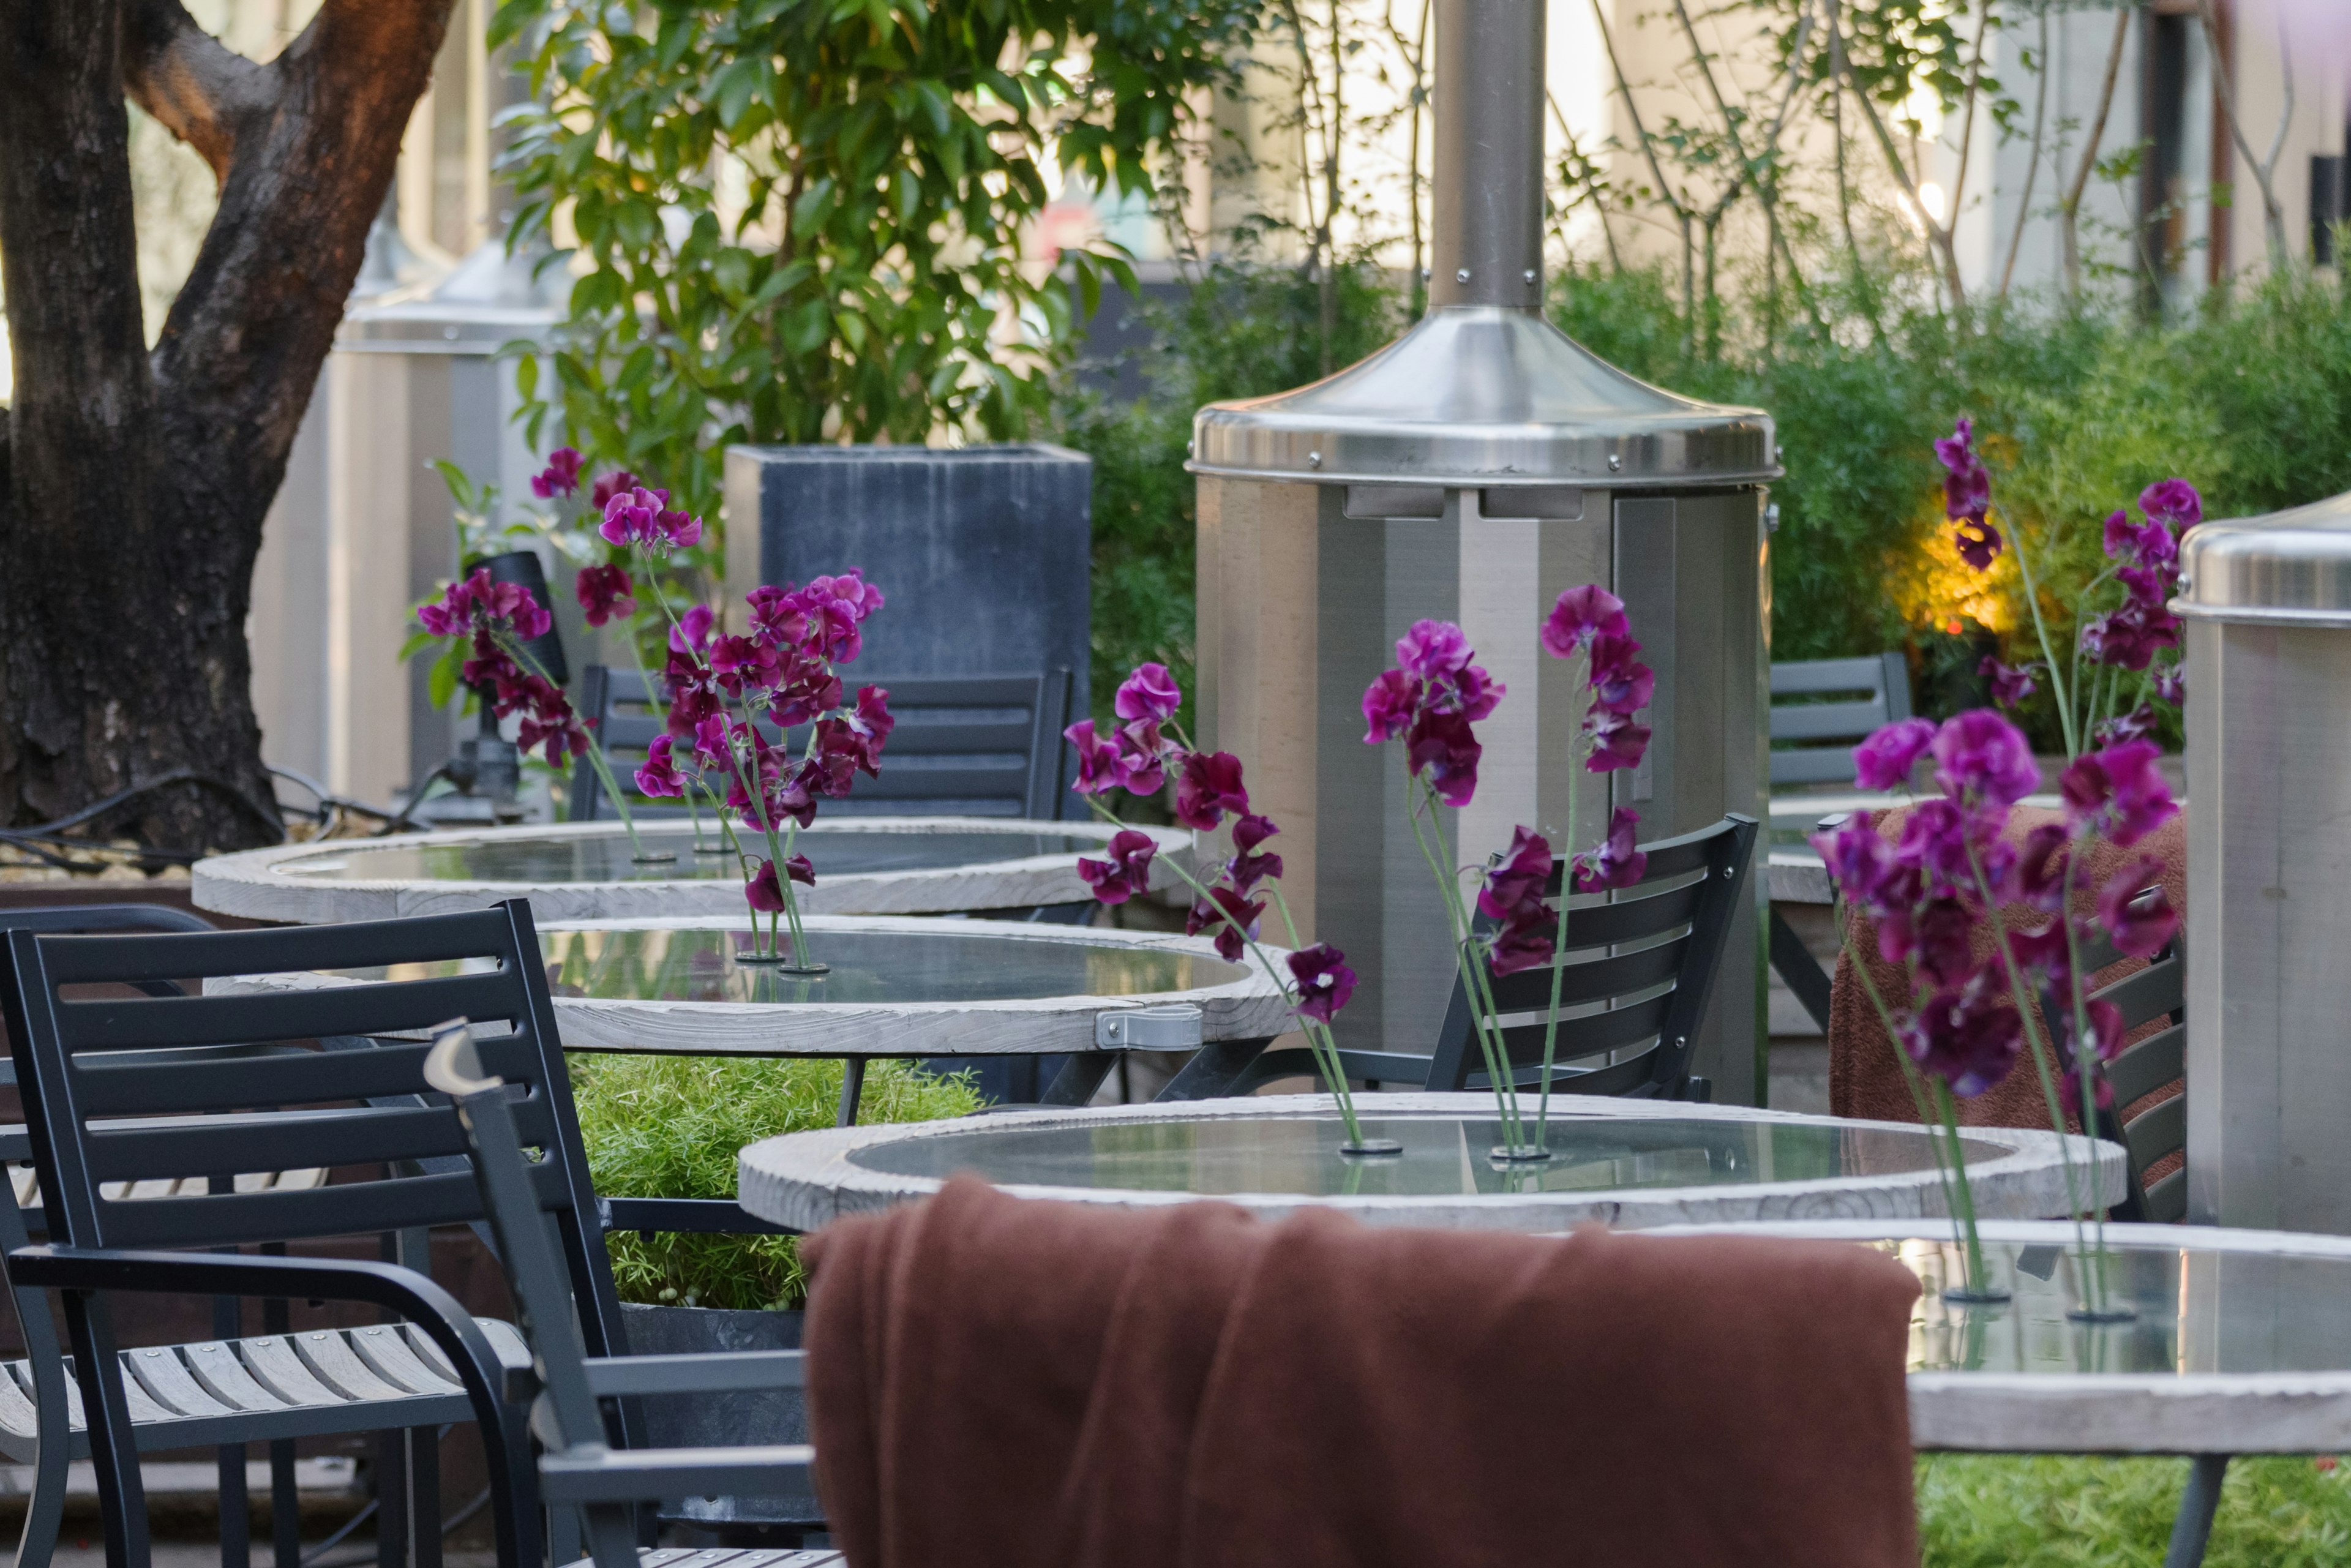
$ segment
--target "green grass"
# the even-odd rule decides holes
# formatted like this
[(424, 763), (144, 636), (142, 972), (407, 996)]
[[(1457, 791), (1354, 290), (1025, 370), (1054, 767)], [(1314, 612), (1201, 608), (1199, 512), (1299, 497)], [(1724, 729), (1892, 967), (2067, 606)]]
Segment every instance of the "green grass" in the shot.
[[(1931, 1568), (2159, 1568), (2189, 1467), (2180, 1459), (1935, 1455), (1919, 1459), (1917, 1482), (1924, 1563)], [(2206, 1561), (2210, 1568), (2314, 1568), (2351, 1562), (2351, 1465), (2324, 1469), (2333, 1460), (2290, 1457), (2240, 1459), (2230, 1467)]]
[[(734, 1197), (737, 1154), (742, 1146), (768, 1136), (832, 1125), (840, 1095), (843, 1066), (839, 1061), (574, 1055), (569, 1058), (583, 1141), (597, 1191), (605, 1197)], [(796, 1308), (804, 1297), (805, 1279), (793, 1238), (658, 1235), (649, 1239), (629, 1231), (607, 1238), (620, 1299), (644, 1303), (751, 1309)], [(967, 1076), (930, 1076), (912, 1063), (879, 1060), (869, 1068), (860, 1103), (860, 1124), (924, 1121), (967, 1114), (981, 1103)]]

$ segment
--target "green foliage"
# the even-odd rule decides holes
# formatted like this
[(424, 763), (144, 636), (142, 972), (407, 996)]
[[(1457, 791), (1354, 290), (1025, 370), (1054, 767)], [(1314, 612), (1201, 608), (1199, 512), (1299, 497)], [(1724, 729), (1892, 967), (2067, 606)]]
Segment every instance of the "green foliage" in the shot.
[(659, 0), (638, 6), (501, 0), (490, 42), (518, 44), (538, 100), (509, 112), (518, 242), (567, 220), (594, 268), (579, 278), (555, 346), (551, 389), (525, 361), (522, 387), (534, 429), (551, 413), (592, 461), (657, 475), (692, 512), (716, 514), (722, 448), (736, 442), (923, 441), (942, 426), (997, 439), (1020, 434), (1044, 412), (1081, 304), (1130, 269), (1115, 254), (1065, 254), (1081, 298), (1019, 256), (1019, 232), (1048, 203), (1043, 158), (1099, 188), (1149, 194), (1153, 159), (1171, 149), (1189, 116), (1187, 94), (1229, 77), (1228, 57), (1254, 26), (1258, 0)]
[[(1687, 394), (1767, 408), (1777, 423), (1787, 476), (1771, 490), (1782, 517), (1772, 552), (1774, 657), (1803, 660), (1907, 647), (1930, 713), (1946, 702), (1978, 702), (1970, 669), (1988, 634), (2012, 664), (2039, 654), (2012, 556), (1978, 577), (1949, 549), (1931, 443), (1969, 414), (1993, 476), (1995, 519), (2023, 536), (2042, 580), (2040, 607), (2057, 647), (2069, 649), (2080, 621), (2119, 601), (2115, 585), (2091, 589), (2104, 571), (2102, 520), (2154, 480), (2179, 475), (2202, 490), (2209, 517), (2227, 517), (2316, 500), (2351, 486), (2351, 306), (2335, 287), (2305, 275), (2283, 274), (2179, 323), (2150, 326), (2131, 314), (2017, 299), (2004, 310), (1957, 317), (1923, 304), (1872, 319), (1873, 304), (1906, 296), (1902, 277), (1868, 277), (1848, 293), (1813, 291), (1816, 329), (1795, 298), (1741, 297), (1730, 349), (1710, 359), (1689, 349), (1676, 288), (1663, 271), (1570, 268), (1554, 287), (1552, 318), (1587, 347), (1635, 373)], [(2054, 747), (2056, 721), (2044, 695), (2026, 715), (2038, 741)], [(1767, 339), (1752, 328), (1766, 319), (1796, 325)]]
[[(832, 1125), (841, 1092), (843, 1063), (825, 1059), (732, 1060), (705, 1057), (572, 1055), (569, 1063), (583, 1141), (596, 1189), (606, 1196), (730, 1198), (736, 1195), (737, 1152), (764, 1137)], [(753, 1309), (796, 1307), (804, 1294), (805, 1278), (792, 1238), (613, 1233), (607, 1241), (621, 1299), (649, 1303)], [(967, 1076), (934, 1077), (909, 1061), (878, 1061), (870, 1065), (860, 1103), (860, 1124), (924, 1121), (968, 1114), (981, 1104)]]
[[(1172, 306), (1143, 306), (1152, 336), (1144, 361), (1148, 393), (1128, 403), (1087, 390), (1067, 393), (1057, 409), (1056, 440), (1092, 456), (1092, 647), (1097, 717), (1108, 720), (1110, 696), (1125, 672), (1146, 660), (1166, 664), (1189, 695), (1193, 682), (1196, 482), (1186, 471), (1194, 411), (1205, 402), (1285, 391), (1317, 379), (1322, 354), (1319, 279), (1297, 270), (1232, 266), (1219, 262)], [(1379, 270), (1357, 264), (1338, 268), (1332, 362), (1350, 364), (1390, 341), (1400, 327), (1395, 288)]]
[[(2158, 1568), (2189, 1466), (2181, 1459), (2036, 1458), (1950, 1454), (1923, 1458), (1917, 1467), (1917, 1500), (1925, 1568)], [(2210, 1568), (2316, 1568), (2351, 1558), (2351, 1468), (2323, 1468), (2308, 1457), (2238, 1458), (2229, 1470), (2206, 1561)]]

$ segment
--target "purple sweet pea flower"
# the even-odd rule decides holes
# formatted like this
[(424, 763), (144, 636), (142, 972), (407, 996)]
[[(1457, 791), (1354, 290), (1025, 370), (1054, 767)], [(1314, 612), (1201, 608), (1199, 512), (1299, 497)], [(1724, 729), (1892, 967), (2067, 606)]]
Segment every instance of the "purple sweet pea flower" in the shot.
[(649, 745), (646, 762), (634, 771), (634, 779), (643, 793), (654, 798), (680, 798), (684, 792), (684, 781), (676, 768), (673, 754), (675, 741), (672, 736), (664, 734), (655, 737)]
[(590, 625), (601, 627), (616, 616), (632, 616), (638, 607), (632, 596), (633, 585), (627, 572), (619, 566), (604, 565), (583, 568), (575, 578), (575, 593)]
[(2093, 741), (2101, 747), (2143, 738), (2152, 734), (2158, 725), (2158, 715), (2150, 703), (2143, 701), (2129, 713), (2100, 720), (2092, 727)]
[(1973, 709), (1956, 716), (1939, 728), (1930, 749), (1938, 764), (1937, 781), (1945, 791), (1954, 797), (2000, 807), (2011, 807), (2038, 788), (2041, 775), (2025, 736), (2010, 721), (1991, 709)]
[(1463, 630), (1457, 623), (1425, 619), (1416, 622), (1396, 644), (1397, 664), (1408, 674), (1426, 682), (1449, 675), (1468, 665), (1472, 654)]
[(1634, 833), (1639, 821), (1638, 813), (1626, 809), (1614, 810), (1605, 839), (1595, 848), (1575, 854), (1573, 863), (1573, 885), (1575, 892), (1589, 893), (1634, 886), (1646, 875), (1648, 856), (1635, 846)]
[(1295, 1010), (1302, 1017), (1327, 1025), (1348, 1002), (1357, 984), (1356, 973), (1346, 964), (1343, 952), (1327, 944), (1318, 943), (1290, 954), (1285, 962), (1299, 988), (1300, 999)]
[(2014, 1066), (2022, 1044), (2022, 1019), (2016, 1008), (1979, 977), (1967, 985), (1938, 992), (1921, 1008), (1900, 1041), (1923, 1071), (1944, 1082), (1960, 1098), (1974, 1098), (2003, 1081)]
[(706, 606), (698, 604), (689, 608), (671, 629), (668, 638), (670, 647), (678, 653), (692, 654), (707, 651), (715, 624), (715, 613)]
[(1998, 529), (1982, 517), (1971, 517), (1962, 521), (1953, 534), (1956, 551), (1965, 562), (1978, 571), (1988, 571), (2002, 549), (2005, 541)]
[(1854, 749), (1857, 787), (1865, 790), (1882, 791), (1907, 789), (1917, 763), (1935, 741), (1937, 730), (1932, 720), (1911, 718), (1882, 727)]
[(570, 497), (578, 491), (582, 463), (581, 454), (567, 445), (549, 454), (546, 468), (530, 480), (533, 494), (541, 500), (552, 499), (557, 496)]
[(2064, 880), (2071, 855), (2067, 832), (2062, 825), (2046, 822), (2028, 833), (2017, 858), (2014, 891), (2017, 901), (2046, 914), (2059, 914), (2063, 906)]
[(2160, 751), (2153, 742), (2140, 738), (2078, 757), (2065, 770), (2059, 782), (2068, 826), (2077, 837), (2100, 834), (2126, 849), (2175, 815), (2179, 809), (2156, 765)]
[(1913, 948), (1919, 976), (1932, 986), (1948, 988), (1961, 985), (1975, 969), (1970, 943), (1975, 918), (1967, 904), (1957, 897), (1946, 895), (1929, 900), (1912, 918)]
[(1143, 797), (1156, 796), (1165, 787), (1166, 764), (1177, 748), (1162, 737), (1155, 721), (1140, 720), (1123, 726), (1117, 733), (1117, 781), (1130, 792)]
[(598, 477), (590, 485), (590, 505), (601, 517), (615, 496), (624, 495), (640, 487), (638, 478), (627, 470), (612, 471)]
[(1146, 663), (1136, 667), (1116, 691), (1113, 701), (1114, 713), (1123, 721), (1167, 721), (1180, 709), (1182, 692), (1165, 665), (1157, 663)]
[(1245, 894), (1252, 891), (1261, 882), (1270, 878), (1279, 879), (1284, 872), (1282, 858), (1277, 853), (1258, 852), (1258, 846), (1280, 832), (1279, 826), (1261, 815), (1247, 814), (1237, 819), (1231, 834), (1237, 852), (1226, 868), (1232, 884)]
[[(2092, 1035), (2091, 1043), (2096, 1061), (2110, 1061), (2122, 1051), (2125, 1034), (2120, 1010), (2113, 1002), (2092, 998), (2085, 1005)], [(2062, 1070), (2059, 1078), (2060, 1101), (2069, 1115), (2078, 1116), (2081, 1110), (2080, 1079), (2070, 1019), (2060, 1018), (2056, 1030)], [(2115, 1097), (2111, 1082), (2100, 1073), (2095, 1082), (2096, 1103), (2101, 1109), (2111, 1108)]]
[(2126, 511), (2118, 509), (2105, 520), (2102, 536), (2105, 551), (2108, 558), (2143, 567), (2164, 567), (2177, 559), (2177, 538), (2169, 528), (2152, 516), (2145, 524), (2133, 524)]
[(1466, 805), (1474, 798), (1482, 747), (1476, 740), (1468, 721), (1459, 715), (1430, 711), (1421, 715), (1406, 736), (1408, 768), (1415, 778), (1426, 770), (1430, 786), (1442, 801), (1456, 808)]
[(2007, 666), (1995, 656), (1986, 655), (1979, 664), (1979, 674), (1990, 679), (1993, 700), (1999, 706), (2013, 708), (2030, 697), (2038, 688), (2033, 674), (2040, 666), (2031, 664), (2016, 669)]
[(1251, 899), (1238, 889), (1221, 885), (1210, 888), (1207, 898), (1196, 902), (1186, 917), (1186, 935), (1196, 936), (1208, 929), (1219, 956), (1228, 962), (1239, 961), (1247, 941), (1257, 936), (1258, 923), (1266, 906), (1264, 901)]
[(1651, 727), (1635, 724), (1627, 715), (1597, 706), (1589, 711), (1582, 727), (1593, 748), (1584, 764), (1586, 770), (1596, 774), (1637, 767), (1652, 736)]
[(1088, 719), (1068, 727), (1063, 733), (1073, 750), (1078, 763), (1078, 776), (1071, 787), (1074, 792), (1092, 794), (1124, 786), (1118, 745), (1097, 737), (1093, 720)]
[(1624, 636), (1629, 629), (1622, 600), (1596, 585), (1587, 584), (1562, 591), (1539, 633), (1542, 647), (1554, 657), (1567, 658), (1578, 650), (1588, 648), (1595, 637), (1602, 635)]
[(1368, 727), (1364, 743), (1374, 746), (1395, 738), (1409, 730), (1421, 705), (1422, 684), (1400, 668), (1384, 671), (1366, 690), (1361, 707)]
[(2098, 920), (2117, 950), (2135, 956), (2151, 958), (2174, 937), (2180, 922), (2161, 883), (2162, 865), (2151, 857), (2143, 856), (2108, 879), (2100, 890), (2097, 902)]
[(2175, 531), (2200, 523), (2202, 517), (2200, 495), (2193, 485), (2176, 477), (2158, 482), (2143, 491), (2139, 498), (2140, 509), (2151, 522), (2159, 523)]
[(1539, 907), (1531, 912), (1522, 912), (1501, 923), (1487, 941), (1490, 972), (1499, 977), (1549, 965), (1553, 956), (1554, 916)]
[[(787, 904), (778, 882), (776, 862), (762, 858), (746, 885), (747, 900), (752, 908), (769, 913), (781, 912)], [(812, 886), (816, 880), (812, 864), (805, 854), (794, 854), (782, 863), (790, 881)]]
[(1156, 841), (1149, 835), (1134, 830), (1123, 830), (1113, 836), (1107, 847), (1108, 860), (1080, 859), (1077, 863), (1080, 875), (1091, 887), (1097, 901), (1109, 906), (1123, 904), (1130, 897), (1144, 894), (1149, 891), (1149, 869), (1157, 849)]
[(1989, 506), (1990, 479), (1972, 446), (1972, 420), (1963, 416), (1956, 422), (1953, 436), (1938, 439), (1933, 444), (1937, 458), (1947, 469), (1946, 489), (1947, 518), (1955, 521), (1964, 518), (1981, 518)]
[(666, 507), (668, 492), (634, 488), (623, 494), (615, 494), (605, 506), (599, 532), (611, 544), (642, 548), (654, 554), (664, 554), (673, 548), (690, 548), (699, 541), (704, 525), (683, 511)]
[(2186, 688), (2184, 664), (2172, 664), (2158, 667), (2155, 672), (2154, 687), (2157, 699), (2176, 707), (2184, 702)]
[[(1876, 830), (1871, 812), (1856, 810), (1833, 829), (1813, 832), (1808, 841), (1822, 858), (1832, 881), (1844, 902), (1878, 913), (1894, 906), (1885, 901), (1890, 885), (1901, 873), (1889, 845)], [(1896, 901), (1907, 904), (1907, 897)]]
[(1443, 712), (1456, 713), (1473, 723), (1491, 715), (1507, 690), (1503, 684), (1493, 679), (1488, 670), (1474, 664), (1468, 664), (1449, 675), (1429, 683), (1427, 692), (1429, 706)]
[(1531, 910), (1540, 916), (1555, 860), (1546, 837), (1522, 826), (1515, 827), (1511, 845), (1501, 863), (1488, 872), (1476, 904), (1479, 912), (1497, 921), (1508, 921)]
[(1627, 716), (1648, 705), (1654, 695), (1656, 677), (1653, 669), (1634, 657), (1642, 645), (1627, 636), (1604, 633), (1593, 641), (1591, 651), (1591, 687), (1595, 706)]
[(1241, 764), (1238, 758), (1222, 751), (1211, 754), (1195, 752), (1185, 755), (1178, 780), (1175, 813), (1179, 822), (1201, 831), (1217, 827), (1228, 810), (1238, 815), (1249, 812), (1249, 798), (1243, 782)]

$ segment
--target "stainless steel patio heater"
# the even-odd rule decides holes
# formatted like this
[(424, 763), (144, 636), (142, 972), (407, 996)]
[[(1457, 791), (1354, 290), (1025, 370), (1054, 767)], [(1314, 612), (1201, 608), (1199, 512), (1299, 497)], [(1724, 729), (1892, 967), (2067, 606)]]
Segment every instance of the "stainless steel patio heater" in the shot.
[(2342, 960), (2351, 923), (2351, 728), (2343, 716), (2351, 684), (2351, 494), (2283, 512), (2194, 528), (2182, 541), (2183, 582), (2173, 608), (2185, 620), (2188, 900), (2187, 1205), (2189, 1220), (2225, 1226), (2351, 1233), (2351, 970)]
[[(1595, 841), (1614, 803), (1639, 810), (1645, 840), (1702, 828), (1729, 809), (1761, 816), (1767, 775), (1768, 561), (1762, 486), (1779, 473), (1772, 422), (1761, 412), (1698, 403), (1647, 385), (1595, 359), (1542, 319), (1544, 7), (1539, 0), (1437, 0), (1433, 259), (1428, 313), (1394, 345), (1323, 382), (1272, 397), (1206, 406), (1196, 417), (1191, 469), (1198, 477), (1198, 714), (1206, 740), (1243, 758), (1256, 807), (1280, 823), (1290, 898), (1311, 936), (1343, 947), (1364, 980), (1340, 1030), (1357, 1049), (1426, 1051), (1437, 1036), (1453, 971), (1439, 900), (1403, 816), (1404, 781), (1395, 748), (1362, 745), (1361, 695), (1416, 619), (1457, 620), (1510, 695), (1479, 731), (1486, 748), (1477, 799), (1461, 814), (1454, 855), (1466, 867), (1505, 847), (1516, 822), (1551, 829), (1555, 845)], [(1585, 709), (1562, 664), (1541, 653), (1537, 630), (1558, 593), (1588, 581), (1621, 595), (1657, 675), (1648, 759), (1632, 774), (1580, 778), (1574, 824), (1565, 822), (1572, 741)], [(1758, 1098), (1764, 879), (1755, 877), (1758, 917), (1734, 932), (1691, 1065), (1729, 1103)]]

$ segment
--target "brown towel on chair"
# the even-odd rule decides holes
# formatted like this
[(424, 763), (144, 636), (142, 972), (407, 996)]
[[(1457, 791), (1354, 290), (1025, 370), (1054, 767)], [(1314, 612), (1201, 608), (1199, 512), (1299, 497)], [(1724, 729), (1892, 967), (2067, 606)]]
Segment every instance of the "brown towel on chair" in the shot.
[[(1871, 978), (1889, 1006), (1903, 1005), (1910, 994), (1904, 967), (1879, 958), (1876, 921), (1857, 915), (1834, 977), (1829, 1040), (1831, 1110), (1838, 1116), (1913, 1122), (1919, 1118), (1890, 1040), (1866, 992), (1850, 970), (1855, 951), (1865, 955)], [(2162, 866), (2159, 877), (2175, 909), (2186, 914), (2184, 815), (2178, 816), (2126, 851), (2103, 840), (2095, 841), (2077, 867), (2074, 901), (2077, 913), (2093, 914), (2103, 883), (2142, 856), (2152, 857)], [(2050, 1124), (2044, 1092), (2029, 1054), (2020, 1054), (2017, 1067), (2004, 1082), (1975, 1099), (1957, 1102), (1961, 1122), (1969, 1125), (2046, 1128)], [(2018, 845), (2033, 828), (2060, 820), (2060, 812), (2022, 806), (2013, 811), (2005, 839)], [(2146, 959), (2127, 957), (2092, 977), (2093, 987), (2105, 986), (2145, 966)], [(2047, 917), (2020, 905), (2003, 912), (2011, 925), (2038, 926)], [(1887, 812), (1876, 823), (1886, 836), (1898, 839), (1906, 810)], [(1974, 951), (1979, 960), (1991, 951), (1991, 927), (1985, 924), (1975, 932)], [(2150, 1103), (2176, 1092), (2166, 1087), (2147, 1097)], [(2137, 1032), (2134, 1040), (2162, 1027), (2157, 1023)]]
[(1326, 1208), (1270, 1224), (1207, 1200), (1138, 1211), (1014, 1198), (961, 1177), (927, 1202), (841, 1223), (810, 1239), (810, 1394), (821, 1500), (852, 1568), (1333, 1568), (1573, 1562), (1583, 1568), (1910, 1567), (1917, 1563), (1904, 1369), (1914, 1278), (1890, 1257), (1853, 1245), (1740, 1237), (1651, 1239), (1590, 1228), (1564, 1238), (1364, 1227)]

